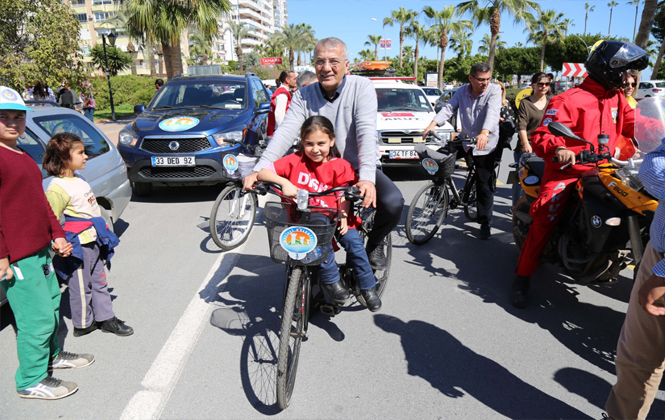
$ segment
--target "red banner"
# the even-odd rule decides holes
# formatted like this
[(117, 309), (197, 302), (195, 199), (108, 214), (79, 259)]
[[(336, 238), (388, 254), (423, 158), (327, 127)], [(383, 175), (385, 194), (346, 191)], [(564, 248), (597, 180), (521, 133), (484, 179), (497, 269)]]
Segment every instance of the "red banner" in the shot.
[(263, 65), (281, 65), (282, 63), (282, 57), (268, 57), (264, 58), (260, 58), (260, 64)]

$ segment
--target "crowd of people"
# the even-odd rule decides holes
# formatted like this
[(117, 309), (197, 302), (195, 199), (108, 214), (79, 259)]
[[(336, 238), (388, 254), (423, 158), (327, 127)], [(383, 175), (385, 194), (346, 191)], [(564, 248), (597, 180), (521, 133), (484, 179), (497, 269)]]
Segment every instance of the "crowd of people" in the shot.
[[(75, 392), (78, 385), (50, 377), (51, 370), (84, 367), (94, 362), (94, 356), (60, 351), (57, 334), (61, 298), (56, 275), (69, 284), (74, 337), (85, 335), (97, 329), (125, 337), (134, 330), (115, 316), (108, 293), (104, 268), (119, 240), (105, 225), (89, 185), (74, 172), (85, 167), (87, 157), (80, 139), (73, 134), (59, 133), (48, 144), (43, 166), (54, 178), (44, 195), (38, 166), (15, 142), (25, 129), (25, 113), (30, 111), (16, 91), (0, 86), (0, 216), (0, 279), (16, 317), (19, 366), (16, 376), (16, 389), (21, 398), (59, 399)], [(519, 258), (509, 300), (516, 308), (525, 308), (532, 275), (540, 264), (540, 256), (580, 175), (587, 168), (575, 164), (576, 155), (587, 146), (549, 133), (548, 123), (563, 122), (577, 135), (596, 144), (599, 133), (608, 136), (610, 149), (629, 154), (635, 119), (632, 96), (638, 72), (647, 66), (646, 52), (631, 43), (605, 40), (593, 47), (586, 64), (589, 75), (582, 84), (554, 97), (550, 94), (552, 75), (540, 72), (531, 77), (532, 94), (522, 99), (516, 116), (506, 98), (504, 84), (492, 80), (492, 68), (485, 62), (472, 65), (467, 84), (461, 86), (425, 129), (423, 136), (456, 114), (461, 133), (476, 140), (466, 155), (477, 167), (478, 237), (486, 241), (492, 237), (495, 165), (517, 132), (514, 159), (533, 152), (545, 160), (545, 171), (538, 197), (530, 209), (533, 222)], [(369, 79), (348, 74), (348, 48), (339, 38), (327, 38), (319, 41), (313, 53), (316, 73), (282, 71), (272, 96), (269, 123), (271, 140), (250, 175), (243, 179), (244, 188), (251, 190), (258, 179), (280, 183), (286, 197), (295, 197), (299, 188), (315, 192), (334, 186), (358, 186), (365, 207), (376, 207), (374, 227), (364, 248), (355, 229), (357, 223), (347, 203), (340, 204), (342, 215), (339, 221), (340, 243), (348, 253), (369, 310), (381, 309), (372, 270), (386, 267), (386, 238), (399, 222), (405, 201), (399, 189), (378, 167), (376, 90)], [(637, 276), (617, 350), (617, 380), (605, 407), (611, 418), (645, 418), (661, 380), (665, 358), (665, 210), (659, 207), (651, 228), (651, 238)], [(39, 82), (30, 91), (31, 97), (94, 110), (94, 97), (88, 83), (79, 97), (65, 82), (56, 92)], [(646, 189), (659, 199), (665, 195), (665, 144), (647, 156), (640, 172)], [(348, 291), (341, 286), (333, 254), (321, 267), (322, 286), (334, 301), (342, 303), (349, 299)], [(300, 138), (296, 153), (283, 157), (296, 138)], [(48, 247), (56, 253), (51, 266)], [(64, 229), (57, 218), (65, 213)], [(513, 189), (514, 204), (521, 191)], [(158, 79), (154, 86), (159, 90), (164, 82)], [(322, 206), (338, 205), (323, 201)]]
[(90, 121), (94, 122), (94, 113), (97, 105), (94, 96), (92, 83), (79, 80), (79, 94), (75, 88), (73, 88), (69, 80), (63, 80), (60, 86), (54, 90), (45, 83), (39, 80), (33, 85), (28, 87), (23, 91), (22, 98), (26, 101), (36, 101), (36, 105), (43, 105), (49, 102), (56, 103), (60, 106), (76, 110), (84, 114)]

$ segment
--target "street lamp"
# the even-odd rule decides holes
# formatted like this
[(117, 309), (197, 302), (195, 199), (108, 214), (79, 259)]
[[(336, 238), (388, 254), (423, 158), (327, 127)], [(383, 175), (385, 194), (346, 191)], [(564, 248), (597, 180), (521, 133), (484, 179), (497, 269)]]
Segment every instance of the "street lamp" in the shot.
[(110, 118), (114, 121), (116, 120), (115, 113), (110, 76), (108, 61), (106, 49), (106, 39), (108, 38), (109, 43), (111, 47), (115, 46), (117, 35), (111, 32), (109, 35), (102, 34), (103, 47), (105, 62), (105, 67), (108, 84), (109, 90), (110, 102), (112, 114)]

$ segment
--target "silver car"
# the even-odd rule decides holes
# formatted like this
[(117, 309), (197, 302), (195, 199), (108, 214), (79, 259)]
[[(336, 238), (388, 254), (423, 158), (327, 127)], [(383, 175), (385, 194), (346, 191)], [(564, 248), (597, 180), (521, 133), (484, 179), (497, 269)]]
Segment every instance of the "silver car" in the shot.
[[(115, 146), (93, 123), (76, 111), (55, 106), (33, 106), (28, 102), (34, 112), (26, 112), (26, 132), (18, 139), (18, 145), (31, 156), (41, 168), (45, 150), (45, 145), (53, 135), (59, 132), (71, 132), (79, 136), (83, 141), (88, 159), (85, 169), (77, 172), (90, 184), (102, 210), (102, 214), (108, 225), (113, 229), (113, 222), (119, 219), (131, 199), (131, 190), (127, 175), (127, 170), (124, 162)], [(47, 188), (52, 178), (42, 168), (43, 178), (43, 188)], [(0, 287), (0, 306), (7, 302), (4, 293)]]

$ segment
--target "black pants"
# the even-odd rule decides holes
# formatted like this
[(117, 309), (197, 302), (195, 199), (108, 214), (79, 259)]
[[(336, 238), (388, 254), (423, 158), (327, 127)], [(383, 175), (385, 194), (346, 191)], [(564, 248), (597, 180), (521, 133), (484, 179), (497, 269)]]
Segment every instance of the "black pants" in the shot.
[(367, 249), (371, 250), (391, 232), (399, 223), (404, 205), (404, 199), (400, 190), (380, 169), (377, 168), (375, 186), (376, 188), (377, 202), (376, 214), (373, 228), (369, 235)]
[(476, 167), (477, 190), (477, 199), (478, 223), (491, 225), (493, 210), (493, 205), (495, 189), (494, 185), (495, 179), (495, 174), (494, 170), (496, 161), (500, 161), (503, 148), (492, 152), (486, 155), (469, 155)]

